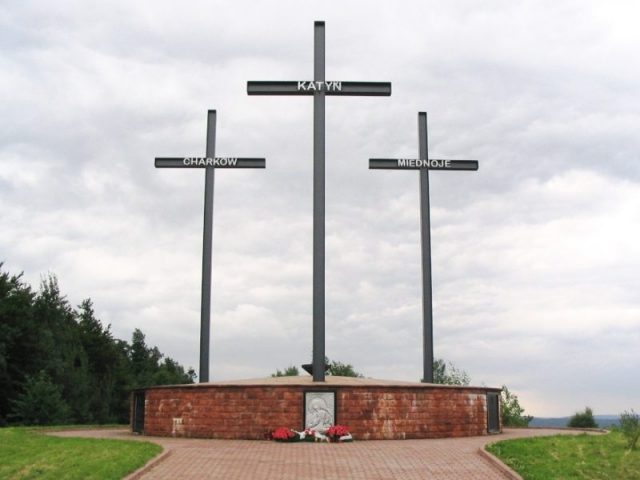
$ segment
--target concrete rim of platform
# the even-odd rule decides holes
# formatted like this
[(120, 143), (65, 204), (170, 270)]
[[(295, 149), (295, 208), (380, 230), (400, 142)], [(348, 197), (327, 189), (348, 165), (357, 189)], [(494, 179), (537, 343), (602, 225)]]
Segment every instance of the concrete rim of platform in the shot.
[(346, 387), (359, 387), (368, 388), (372, 387), (399, 388), (414, 388), (423, 389), (427, 388), (477, 390), (500, 392), (501, 388), (481, 386), (466, 386), (416, 382), (355, 377), (333, 376), (326, 376), (325, 382), (314, 382), (312, 376), (283, 376), (281, 377), (273, 377), (233, 380), (218, 381), (202, 383), (171, 385), (165, 385), (148, 387), (144, 389), (187, 388), (228, 387), (264, 387), (268, 386), (277, 387), (297, 386), (319, 388)]

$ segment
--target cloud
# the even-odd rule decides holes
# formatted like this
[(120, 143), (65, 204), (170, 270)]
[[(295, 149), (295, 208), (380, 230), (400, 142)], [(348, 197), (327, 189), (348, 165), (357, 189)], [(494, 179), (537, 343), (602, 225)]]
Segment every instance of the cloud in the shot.
[(431, 185), (435, 352), (470, 373), (475, 383), (507, 384), (534, 415), (567, 414), (588, 404), (598, 413), (614, 413), (632, 407), (640, 392), (627, 380), (636, 374), (640, 306), (634, 289), (640, 257), (637, 241), (640, 211), (637, 62), (633, 63), (638, 37), (633, 6), (592, 2), (459, 2), (454, 5), (408, 1), (393, 3), (352, 1), (340, 7), (318, 4), (302, 12), (294, 2), (192, 2), (186, 9), (169, 2), (115, 2), (90, 7), (74, 0), (46, 6), (39, 0), (1, 7), (0, 22), (4, 32), (0, 58), (0, 260), (37, 286), (40, 274), (55, 272), (73, 304), (91, 296), (99, 316), (123, 339), (141, 327), (149, 342), (184, 364), (197, 367), (202, 236), (203, 171), (154, 170), (154, 156), (204, 155), (207, 109), (218, 109), (216, 152), (222, 155), (267, 157), (265, 171), (216, 171), (214, 215), (212, 378), (267, 376), (278, 368), (309, 361), (311, 355), (312, 99), (246, 96), (246, 80), (304, 80), (312, 77), (312, 21), (327, 21), (327, 79), (393, 82), (391, 98), (327, 98), (326, 278), (327, 354), (373, 377), (417, 380), (422, 374), (419, 197), (417, 172), (368, 171), (367, 158), (417, 156), (417, 111), (429, 111), (429, 149), (433, 158), (478, 158), (479, 172), (432, 172)]

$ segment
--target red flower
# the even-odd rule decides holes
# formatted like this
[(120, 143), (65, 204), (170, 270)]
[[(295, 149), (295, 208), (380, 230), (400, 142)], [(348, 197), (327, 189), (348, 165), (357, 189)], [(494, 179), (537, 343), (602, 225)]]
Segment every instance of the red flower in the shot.
[(282, 440), (284, 441), (289, 440), (292, 438), (296, 435), (293, 431), (288, 428), (284, 427), (281, 427), (272, 432), (272, 438), (275, 440)]
[(334, 425), (336, 426), (331, 426), (326, 432), (328, 436), (333, 437), (339, 437), (347, 435), (349, 435), (349, 432), (347, 427), (342, 425)]

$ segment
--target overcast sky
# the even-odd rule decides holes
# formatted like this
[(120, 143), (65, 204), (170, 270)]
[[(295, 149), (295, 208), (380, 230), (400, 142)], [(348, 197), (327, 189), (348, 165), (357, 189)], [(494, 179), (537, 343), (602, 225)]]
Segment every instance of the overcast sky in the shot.
[(430, 157), (480, 160), (479, 172), (431, 172), (435, 354), (469, 373), (474, 384), (508, 385), (531, 415), (566, 415), (590, 405), (598, 415), (640, 407), (640, 241), (640, 29), (640, 7), (636, 1), (354, 1), (341, 2), (157, 1), (25, 1), (0, 3), (0, 262), (36, 287), (45, 273), (53, 272), (73, 305), (90, 296), (100, 319), (120, 338), (129, 339), (134, 328), (143, 329), (149, 343), (187, 366), (198, 366), (204, 171), (154, 169), (154, 156), (204, 156), (207, 109), (218, 109), (217, 155), (267, 157), (266, 170), (218, 170), (215, 184), (211, 380), (267, 376), (279, 368), (311, 361), (312, 101), (309, 97), (248, 97), (247, 80), (311, 80), (313, 73), (313, 20), (326, 20), (326, 80), (392, 82), (392, 97), (328, 97), (326, 103), (326, 328), (328, 357), (352, 364), (368, 377), (418, 381), (422, 373), (422, 334), (418, 172), (368, 170), (368, 157), (418, 157), (417, 112), (428, 111)]

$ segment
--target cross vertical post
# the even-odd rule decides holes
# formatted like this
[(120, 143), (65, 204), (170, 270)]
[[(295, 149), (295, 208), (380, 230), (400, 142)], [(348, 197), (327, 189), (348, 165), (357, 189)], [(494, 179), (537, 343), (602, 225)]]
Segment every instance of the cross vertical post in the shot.
[(420, 170), (420, 208), (421, 242), (422, 290), (423, 336), (423, 371), (422, 382), (433, 383), (434, 377), (433, 367), (434, 361), (433, 338), (432, 279), (430, 217), (429, 170), (460, 170), (473, 171), (478, 170), (478, 160), (458, 160), (428, 159), (428, 145), (427, 112), (418, 112), (419, 159), (406, 158), (394, 159), (383, 158), (369, 159), (369, 169)]
[[(311, 371), (314, 382), (325, 382), (325, 207), (325, 96), (391, 96), (391, 82), (349, 82), (325, 80), (325, 22), (317, 20), (314, 24), (314, 73), (312, 81), (248, 81), (247, 86), (247, 95), (310, 95), (314, 96), (313, 141), (313, 170), (314, 174), (313, 185), (313, 262), (313, 349)], [(307, 370), (308, 365), (302, 366)]]
[[(432, 300), (432, 281), (430, 219), (429, 169), (420, 169), (420, 201), (422, 276), (422, 286), (423, 292), (422, 299), (423, 321), (423, 382), (433, 383), (433, 323)], [(419, 159), (428, 159), (428, 143), (427, 116), (426, 112), (419, 112)]]
[(207, 120), (206, 157), (155, 157), (155, 168), (205, 168), (204, 218), (203, 229), (202, 270), (201, 295), (200, 350), (199, 363), (199, 383), (209, 383), (211, 298), (213, 214), (215, 168), (265, 168), (265, 158), (215, 157), (216, 117), (216, 110), (209, 110)]
[[(201, 317), (200, 340), (199, 380), (202, 384), (209, 381), (210, 326), (212, 262), (213, 203), (214, 191), (215, 170), (213, 166), (206, 166), (205, 171), (205, 188), (204, 211), (203, 240), (202, 275), (201, 298)], [(215, 158), (216, 110), (209, 110), (207, 121), (206, 158)]]
[[(325, 373), (325, 95), (321, 90), (314, 95), (314, 122), (313, 147), (314, 151), (313, 166), (314, 177), (313, 188), (313, 303), (312, 309), (313, 315), (313, 381), (317, 382), (324, 381)], [(324, 22), (314, 22), (314, 82), (325, 82), (325, 27)]]

